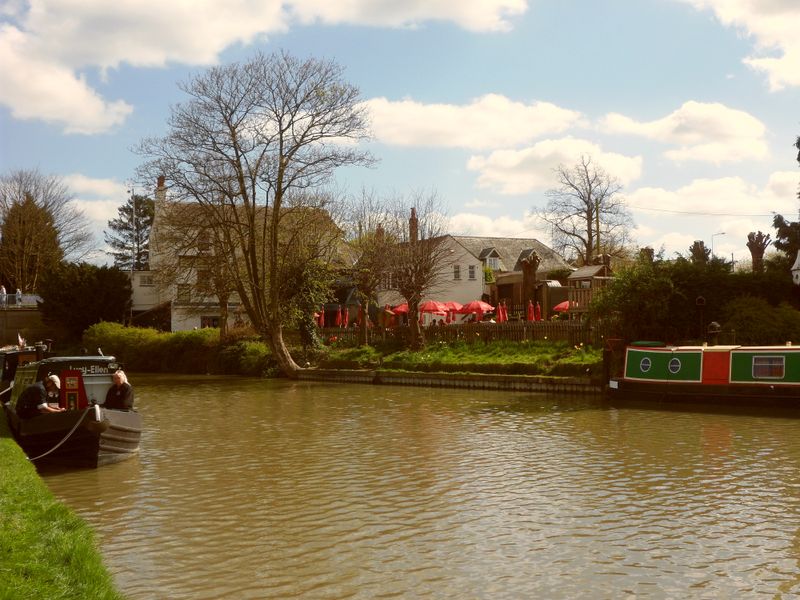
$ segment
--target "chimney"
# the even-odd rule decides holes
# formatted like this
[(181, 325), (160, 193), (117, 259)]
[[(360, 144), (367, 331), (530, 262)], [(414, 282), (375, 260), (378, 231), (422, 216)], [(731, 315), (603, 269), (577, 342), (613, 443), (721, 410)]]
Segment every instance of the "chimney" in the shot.
[(409, 237), (411, 242), (414, 243), (418, 242), (418, 221), (415, 208), (411, 207), (411, 215), (409, 221)]
[(166, 198), (165, 176), (162, 175), (157, 178), (157, 184), (155, 196), (155, 202), (156, 204), (165, 202)]

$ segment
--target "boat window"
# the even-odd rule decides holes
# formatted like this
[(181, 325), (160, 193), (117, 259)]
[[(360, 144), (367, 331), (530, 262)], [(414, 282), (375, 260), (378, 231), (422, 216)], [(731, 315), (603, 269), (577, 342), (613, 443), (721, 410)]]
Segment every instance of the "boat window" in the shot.
[(785, 357), (781, 356), (754, 356), (752, 370), (754, 379), (783, 379), (785, 372)]
[(645, 357), (641, 359), (640, 364), (640, 369), (642, 373), (645, 373), (649, 371), (652, 365), (650, 358), (646, 357)]
[(668, 365), (669, 373), (676, 374), (680, 371), (681, 367), (681, 363), (680, 359), (676, 358), (672, 358)]

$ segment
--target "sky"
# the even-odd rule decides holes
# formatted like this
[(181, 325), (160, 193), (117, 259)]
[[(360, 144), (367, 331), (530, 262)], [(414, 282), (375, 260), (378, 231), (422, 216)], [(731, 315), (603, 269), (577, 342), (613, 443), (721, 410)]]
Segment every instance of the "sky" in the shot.
[(584, 154), (623, 185), (621, 193), (634, 221), (633, 239), (637, 246), (686, 255), (694, 240), (701, 240), (720, 257), (748, 265), (747, 234), (753, 230), (773, 234), (773, 213), (797, 220), (800, 173), (793, 144), (800, 131), (800, 2), (796, 0), (172, 0), (0, 0), (0, 173), (26, 168), (62, 177), (96, 231), (98, 249), (103, 249), (103, 232), (130, 190), (152, 195), (155, 182), (134, 182), (135, 170), (145, 159), (133, 152), (140, 139), (164, 135), (171, 107), (186, 100), (178, 85), (213, 65), (245, 61), (256, 52), (286, 51), (301, 58), (332, 59), (344, 68), (344, 78), (358, 87), (371, 115), (372, 140), (365, 145), (379, 161), (371, 168), (349, 167), (336, 172), (335, 188), (356, 195), (363, 188), (389, 196), (435, 193), (448, 211), (450, 233), (462, 235), (551, 238), (534, 217), (534, 210), (547, 204), (546, 191), (557, 186), (555, 168), (573, 166)]

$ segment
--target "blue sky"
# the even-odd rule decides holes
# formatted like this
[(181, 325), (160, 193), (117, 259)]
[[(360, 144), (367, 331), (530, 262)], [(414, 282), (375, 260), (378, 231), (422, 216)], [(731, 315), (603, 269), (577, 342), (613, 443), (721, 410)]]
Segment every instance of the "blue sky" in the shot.
[(34, 168), (64, 177), (80, 206), (95, 225), (98, 249), (107, 220), (115, 216), (141, 158), (131, 151), (142, 137), (163, 135), (170, 106), (183, 100), (177, 84), (208, 66), (246, 59), (257, 49), (337, 60), (372, 112), (373, 139), (368, 146), (379, 162), (373, 169), (346, 168), (337, 174), (336, 187), (356, 194), (363, 186), (388, 195), (436, 192), (448, 210), (452, 234), (549, 238), (531, 212), (546, 203), (545, 191), (555, 186), (553, 168), (575, 164), (583, 153), (620, 180), (635, 223), (636, 245), (685, 253), (693, 240), (704, 240), (719, 255), (747, 262), (746, 234), (758, 230), (770, 233), (773, 212), (797, 219), (800, 172), (792, 145), (800, 130), (800, 2), (789, 0), (294, 0), (158, 1), (149, 0), (6, 0), (0, 4), (0, 171)]

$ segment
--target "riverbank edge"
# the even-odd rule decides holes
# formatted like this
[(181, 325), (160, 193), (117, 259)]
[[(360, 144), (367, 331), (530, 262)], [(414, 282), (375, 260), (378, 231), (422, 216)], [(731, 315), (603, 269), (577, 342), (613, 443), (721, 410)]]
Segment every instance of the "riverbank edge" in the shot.
[(57, 500), (14, 439), (9, 429), (4, 411), (0, 408), (0, 515), (0, 547), (2, 554), (0, 597), (11, 599), (44, 598), (88, 598), (120, 600), (124, 597), (116, 588), (96, 543), (94, 530), (69, 507)]
[(399, 371), (378, 369), (349, 369), (307, 368), (298, 372), (298, 378), (302, 380), (313, 380), (343, 383), (355, 383), (379, 385), (396, 385), (513, 391), (522, 391), (544, 393), (577, 394), (599, 395), (604, 393), (604, 386), (589, 378), (579, 377), (570, 377), (521, 375)]

